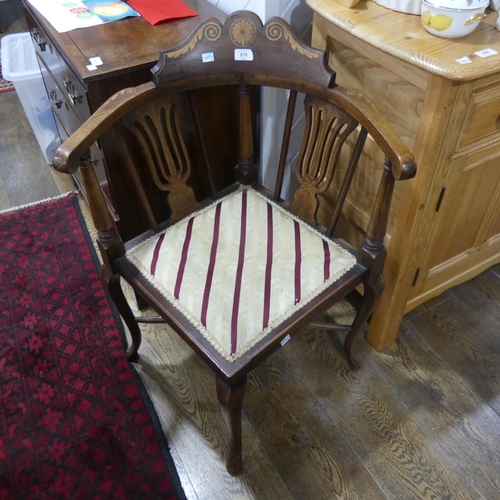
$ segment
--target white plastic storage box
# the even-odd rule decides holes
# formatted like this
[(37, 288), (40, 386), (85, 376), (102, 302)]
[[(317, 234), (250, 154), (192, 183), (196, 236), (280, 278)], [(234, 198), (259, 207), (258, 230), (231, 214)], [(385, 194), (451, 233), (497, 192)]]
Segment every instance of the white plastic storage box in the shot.
[(53, 155), (60, 142), (49, 99), (47, 95), (31, 38), (29, 33), (19, 33), (5, 36), (1, 40), (1, 57), (3, 78), (13, 82), (16, 91), (41, 149), (48, 164), (52, 164)]

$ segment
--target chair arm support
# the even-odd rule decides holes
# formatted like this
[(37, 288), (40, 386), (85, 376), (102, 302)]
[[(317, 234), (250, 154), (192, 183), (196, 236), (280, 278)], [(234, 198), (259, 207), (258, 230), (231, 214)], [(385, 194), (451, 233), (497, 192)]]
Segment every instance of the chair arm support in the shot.
[(376, 200), (371, 215), (366, 237), (357, 255), (358, 261), (367, 267), (372, 269), (375, 274), (380, 274), (383, 268), (386, 252), (384, 245), (384, 238), (386, 233), (391, 203), (395, 180), (393, 176), (393, 171), (390, 159), (386, 157), (381, 181), (380, 182)]
[(113, 261), (117, 258), (125, 254), (125, 250), (123, 242), (115, 229), (114, 224), (95, 173), (90, 155), (88, 152), (81, 156), (79, 165), (88, 199), (93, 222), (98, 234), (97, 240), (104, 262), (109, 269), (113, 269)]
[(383, 170), (382, 178), (380, 182), (375, 203), (372, 212), (367, 232), (367, 237), (374, 241), (383, 241), (386, 234), (395, 180), (394, 181), (392, 165), (390, 159), (386, 157)]

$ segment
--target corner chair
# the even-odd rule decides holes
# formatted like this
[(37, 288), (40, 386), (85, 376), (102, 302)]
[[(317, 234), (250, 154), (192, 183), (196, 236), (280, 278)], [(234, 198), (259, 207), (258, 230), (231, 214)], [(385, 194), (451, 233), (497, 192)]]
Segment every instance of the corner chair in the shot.
[[(274, 17), (265, 25), (251, 12), (241, 11), (229, 16), (224, 25), (214, 19), (203, 22), (180, 46), (161, 52), (150, 83), (122, 90), (109, 99), (56, 152), (53, 165), (60, 172), (73, 173), (80, 168), (104, 262), (99, 273), (130, 332), (132, 341), (126, 352), (129, 361), (137, 360), (141, 339), (140, 322), (165, 322), (215, 371), (216, 389), (229, 437), (227, 469), (234, 476), (242, 470), (241, 412), (248, 373), (283, 345), (292, 336), (310, 326), (345, 331), (345, 355), (353, 369), (352, 345), (355, 337), (369, 317), (384, 288), (382, 273), (386, 254), (384, 243), (394, 182), (415, 176), (416, 166), (413, 155), (365, 95), (335, 85), (335, 74), (326, 64), (324, 54), (301, 43), (283, 20)], [(239, 157), (234, 169), (234, 183), (223, 185), (213, 176), (195, 109), (189, 108), (191, 93), (196, 89), (223, 85), (237, 89), (239, 98)], [(110, 128), (123, 150), (123, 174), (131, 180), (140, 203), (136, 209), (149, 221), (149, 229), (132, 241), (124, 241), (116, 229), (94, 171), (89, 147)], [(286, 89), (288, 104), (272, 187), (262, 185), (262, 174), (254, 161), (251, 90), (254, 86)], [(356, 247), (336, 235), (336, 228), (347, 207), (361, 201), (351, 188), (359, 163), (364, 160), (363, 149), (368, 142), (381, 150), (386, 161), (369, 175), (379, 182), (363, 244)], [(336, 325), (325, 319), (326, 310), (356, 289), (362, 289), (362, 297), (352, 326)], [(290, 171), (288, 156), (295, 110), (303, 93), (306, 122), (298, 159)], [(120, 279), (130, 283), (139, 298), (158, 312), (155, 318), (135, 318), (121, 290)], [(178, 112), (187, 106), (193, 113)]]

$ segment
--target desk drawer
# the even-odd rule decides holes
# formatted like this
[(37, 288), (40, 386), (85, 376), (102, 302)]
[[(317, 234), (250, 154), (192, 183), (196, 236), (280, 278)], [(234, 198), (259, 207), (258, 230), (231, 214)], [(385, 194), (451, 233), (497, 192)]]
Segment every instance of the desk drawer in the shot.
[(60, 71), (60, 72), (54, 75), (64, 92), (66, 97), (74, 111), (82, 121), (86, 121), (91, 115), (86, 90), (80, 83), (72, 71), (66, 66)]
[(47, 67), (52, 68), (52, 71), (57, 71), (61, 63), (59, 54), (50, 40), (44, 33), (39, 26), (36, 24), (30, 28), (31, 37), (37, 54), (45, 63)]
[(66, 129), (71, 133), (77, 130), (82, 125), (82, 120), (78, 117), (70, 103), (67, 99), (66, 93), (61, 88), (59, 84), (55, 80), (43, 61), (39, 61), (42, 74), (47, 93), (49, 97), (54, 114), (58, 115), (59, 120), (64, 124)]
[(500, 85), (496, 84), (485, 87), (481, 87), (476, 89), (472, 92), (456, 150), (460, 151), (466, 149), (478, 143), (490, 143), (500, 141)]
[(70, 68), (42, 28), (27, 10), (25, 12), (27, 21), (38, 58), (45, 64), (64, 93), (68, 102), (79, 117), (82, 122), (88, 119), (91, 113), (85, 88), (74, 73)]

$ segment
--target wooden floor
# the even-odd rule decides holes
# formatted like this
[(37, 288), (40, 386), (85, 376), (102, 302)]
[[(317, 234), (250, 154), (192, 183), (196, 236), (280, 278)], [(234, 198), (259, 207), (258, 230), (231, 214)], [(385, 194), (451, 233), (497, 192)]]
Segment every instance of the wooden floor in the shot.
[[(72, 185), (66, 176), (51, 174), (44, 157), (33, 134), (28, 120), (23, 110), (16, 92), (0, 93), (0, 210), (57, 195), (62, 190), (72, 189)], [(19, 0), (0, 1), (0, 23), (6, 32), (0, 34), (0, 39), (4, 36), (15, 33), (28, 31), (23, 15)]]
[[(215, 394), (213, 373), (171, 332), (162, 326), (147, 326), (144, 331), (145, 338), (137, 366), (160, 417), (189, 499), (407, 499), (500, 499), (500, 266), (495, 266), (474, 279), (419, 307), (405, 317), (397, 344), (378, 353), (361, 337), (354, 346), (362, 368), (353, 373), (341, 355), (339, 338), (311, 330), (295, 337), (251, 375), (244, 405), (244, 474), (238, 478), (229, 477), (224, 466), (226, 437)], [(24, 119), (15, 93), (0, 94), (0, 209), (56, 195), (62, 188), (62, 180), (50, 173)], [(0, 20), (5, 6), (16, 2), (0, 2)], [(339, 313), (349, 315), (347, 307)]]

